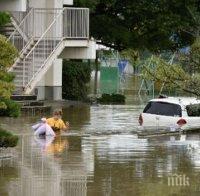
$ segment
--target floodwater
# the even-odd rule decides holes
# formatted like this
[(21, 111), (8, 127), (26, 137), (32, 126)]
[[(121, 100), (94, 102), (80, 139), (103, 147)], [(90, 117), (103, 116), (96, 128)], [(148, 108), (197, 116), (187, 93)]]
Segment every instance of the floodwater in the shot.
[(50, 137), (44, 138), (40, 138), (34, 137), (30, 127), (42, 116), (23, 116), (18, 119), (6, 118), (0, 118), (0, 123), (3, 128), (11, 130), (20, 136), (20, 140), (18, 145), (12, 152), (14, 157), (0, 160), (0, 196), (130, 196), (134, 195), (138, 196), (187, 195), (193, 196), (200, 195), (200, 134), (193, 134), (173, 136), (167, 136), (147, 138), (140, 138), (135, 134), (138, 116), (144, 106), (142, 102), (136, 96), (132, 104), (119, 106), (101, 105), (80, 105), (63, 108), (64, 114), (62, 119), (70, 121), (71, 126), (70, 133), (62, 136), (55, 139)]

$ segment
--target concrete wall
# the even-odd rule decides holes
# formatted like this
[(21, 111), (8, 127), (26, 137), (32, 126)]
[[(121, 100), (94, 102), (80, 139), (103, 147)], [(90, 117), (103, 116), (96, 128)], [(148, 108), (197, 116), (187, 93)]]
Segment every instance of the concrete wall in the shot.
[(73, 5), (73, 0), (63, 0), (63, 5)]
[(69, 3), (68, 5), (72, 5), (73, 4), (73, 0), (71, 3), (71, 0), (29, 0), (29, 5), (30, 7), (39, 8), (63, 8), (63, 5), (65, 1)]
[(26, 11), (27, 5), (27, 0), (0, 0), (0, 10), (3, 11)]
[[(72, 44), (68, 44), (71, 46), (67, 47), (67, 45), (65, 48), (59, 57), (59, 58), (66, 59), (96, 59), (96, 42), (92, 41), (89, 41), (86, 47), (81, 46), (83, 47), (73, 46)], [(70, 41), (66, 41), (67, 43)]]
[(50, 68), (42, 79), (37, 85), (38, 93), (38, 100), (42, 100), (46, 99), (51, 100), (61, 100), (62, 98), (62, 59), (56, 59)]
[(73, 0), (28, 0), (0, 0), (0, 10), (12, 11), (26, 11), (28, 1), (29, 3), (29, 7), (40, 8), (62, 8), (64, 4), (65, 5), (73, 5)]
[(73, 0), (29, 0), (30, 3), (29, 4), (30, 7), (41, 8), (62, 8), (64, 4), (65, 5), (73, 5)]

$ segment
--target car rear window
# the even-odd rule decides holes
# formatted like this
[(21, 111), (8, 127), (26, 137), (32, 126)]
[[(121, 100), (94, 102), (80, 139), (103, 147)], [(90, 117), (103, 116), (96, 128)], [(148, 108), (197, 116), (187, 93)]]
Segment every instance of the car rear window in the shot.
[(200, 104), (190, 104), (192, 105), (187, 105), (186, 108), (188, 116), (193, 117), (200, 117)]
[(171, 116), (177, 116), (181, 117), (182, 116), (182, 112), (181, 107), (180, 105), (170, 103), (162, 102), (149, 102), (145, 108), (143, 112), (144, 113), (154, 114), (158, 115)]

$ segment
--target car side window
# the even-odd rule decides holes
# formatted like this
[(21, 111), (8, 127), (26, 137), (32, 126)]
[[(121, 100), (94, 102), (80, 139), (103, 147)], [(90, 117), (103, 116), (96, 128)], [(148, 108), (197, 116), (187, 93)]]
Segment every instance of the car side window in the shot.
[(149, 102), (145, 108), (143, 112), (144, 113), (154, 114), (158, 115), (171, 116), (177, 116), (181, 117), (182, 115), (182, 110), (180, 105), (170, 103), (162, 102)]
[(186, 108), (188, 116), (193, 117), (200, 117), (200, 104), (190, 104), (192, 105), (187, 105)]

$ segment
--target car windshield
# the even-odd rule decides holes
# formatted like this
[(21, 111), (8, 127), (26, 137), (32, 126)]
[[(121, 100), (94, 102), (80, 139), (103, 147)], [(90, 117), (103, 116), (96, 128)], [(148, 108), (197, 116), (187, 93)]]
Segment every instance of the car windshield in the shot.
[(144, 113), (154, 114), (158, 115), (171, 116), (177, 116), (181, 117), (182, 116), (182, 112), (181, 107), (180, 105), (164, 102), (149, 102), (145, 108), (143, 112)]

